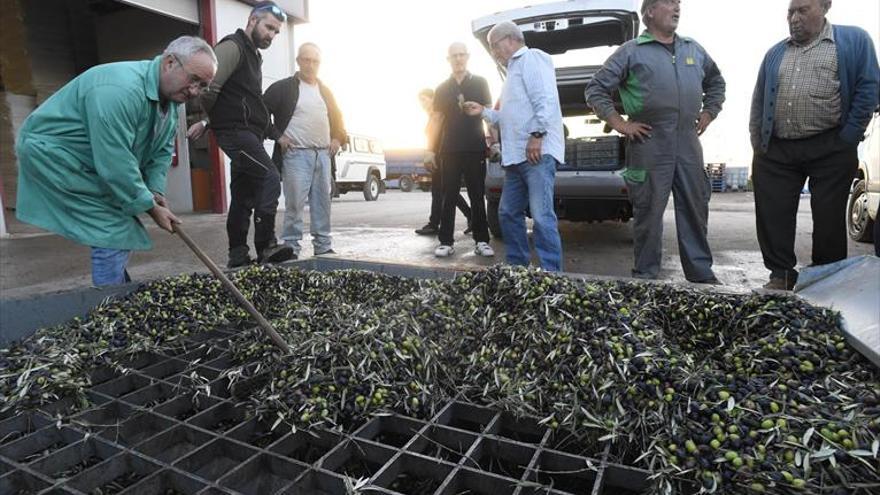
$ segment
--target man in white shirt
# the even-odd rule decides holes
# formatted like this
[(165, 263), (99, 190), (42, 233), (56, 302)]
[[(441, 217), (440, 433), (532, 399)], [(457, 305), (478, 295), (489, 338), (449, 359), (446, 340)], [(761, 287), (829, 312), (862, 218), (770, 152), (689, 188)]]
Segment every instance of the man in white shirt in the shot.
[(321, 61), (321, 51), (314, 43), (305, 43), (299, 47), (297, 58), (299, 70), (294, 76), (277, 81), (268, 88), (264, 96), (264, 101), (274, 122), (269, 137), (276, 141), (273, 160), (281, 172), (286, 205), (281, 239), (299, 256), (303, 234), (303, 213), (307, 200), (310, 207), (310, 227), (315, 255), (333, 254), (330, 232), (331, 156), (335, 155), (347, 138), (341, 113), (331, 92), (317, 77)]
[(528, 265), (531, 258), (525, 220), (527, 208), (534, 222), (533, 233), (536, 253), (542, 268), (549, 271), (562, 271), (562, 248), (554, 206), (554, 188), (556, 165), (564, 161), (564, 144), (562, 118), (553, 64), (549, 55), (542, 51), (525, 46), (523, 34), (516, 24), (506, 21), (493, 27), (488, 34), (488, 42), (496, 59), (507, 67), (507, 76), (500, 100), (500, 110), (494, 110), (472, 101), (465, 102), (463, 108), (468, 115), (481, 115), (488, 123), (500, 125), (502, 162), (505, 172), (505, 177), (499, 211), (499, 218), (506, 250), (507, 263), (518, 265)]

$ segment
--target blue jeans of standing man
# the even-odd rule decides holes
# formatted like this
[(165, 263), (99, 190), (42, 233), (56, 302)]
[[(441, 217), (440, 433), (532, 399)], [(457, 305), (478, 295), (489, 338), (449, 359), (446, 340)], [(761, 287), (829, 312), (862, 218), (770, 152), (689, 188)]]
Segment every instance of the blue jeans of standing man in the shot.
[(541, 267), (548, 271), (562, 271), (562, 249), (557, 218), (554, 209), (554, 181), (557, 161), (551, 156), (544, 154), (537, 165), (526, 162), (504, 167), (505, 175), (499, 209), (499, 221), (505, 245), (507, 262), (513, 265), (529, 266), (530, 252), (525, 220), (527, 207), (534, 222), (533, 233), (535, 248)]
[(131, 280), (126, 269), (127, 264), (130, 258), (130, 250), (124, 250), (105, 248), (91, 247), (91, 261), (93, 285), (98, 287), (124, 284)]
[(285, 244), (291, 246), (298, 256), (301, 249), (300, 242), (303, 237), (303, 216), (307, 200), (310, 208), (310, 228), (315, 254), (321, 254), (331, 250), (330, 221), (331, 193), (330, 170), (330, 157), (327, 149), (305, 149), (295, 148), (287, 151), (284, 156), (282, 181), (286, 204), (281, 238)]

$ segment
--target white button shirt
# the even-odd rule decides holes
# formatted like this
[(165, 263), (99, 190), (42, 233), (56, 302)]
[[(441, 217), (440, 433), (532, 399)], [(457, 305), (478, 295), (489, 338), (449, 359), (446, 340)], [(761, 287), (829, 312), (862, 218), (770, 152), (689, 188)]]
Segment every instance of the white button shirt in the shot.
[(485, 108), (482, 117), (489, 123), (499, 125), (501, 136), (502, 166), (507, 166), (527, 162), (526, 148), (531, 132), (547, 132), (542, 141), (542, 154), (550, 154), (560, 163), (564, 163), (564, 154), (565, 148), (562, 118), (554, 67), (551, 57), (545, 52), (523, 46), (508, 60), (507, 75), (501, 95), (499, 111)]

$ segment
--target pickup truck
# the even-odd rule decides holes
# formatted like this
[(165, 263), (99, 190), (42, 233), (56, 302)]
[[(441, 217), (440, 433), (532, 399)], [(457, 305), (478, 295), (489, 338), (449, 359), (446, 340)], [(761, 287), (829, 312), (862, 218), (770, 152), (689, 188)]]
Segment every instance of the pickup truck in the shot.
[(405, 149), (401, 150), (385, 150), (385, 158), (387, 166), (387, 175), (386, 182), (389, 187), (396, 187), (405, 192), (411, 192), (416, 186), (423, 191), (429, 191), (432, 183), (431, 174), (423, 167), (424, 150), (418, 149)]

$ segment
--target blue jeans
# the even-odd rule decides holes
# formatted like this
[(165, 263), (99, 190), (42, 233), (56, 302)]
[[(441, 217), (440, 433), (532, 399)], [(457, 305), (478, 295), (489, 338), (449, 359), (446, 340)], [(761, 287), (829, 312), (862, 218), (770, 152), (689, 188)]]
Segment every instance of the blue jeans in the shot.
[(286, 206), (281, 238), (285, 244), (291, 246), (298, 256), (301, 249), (300, 242), (303, 237), (303, 217), (306, 201), (308, 201), (310, 212), (310, 228), (315, 255), (331, 250), (331, 236), (330, 209), (331, 205), (330, 158), (327, 149), (291, 149), (284, 155), (282, 183), (285, 196)]
[(545, 154), (537, 165), (526, 162), (504, 167), (505, 175), (499, 210), (499, 221), (503, 236), (506, 252), (506, 259), (509, 264), (527, 266), (530, 260), (530, 252), (525, 220), (526, 208), (530, 211), (534, 223), (533, 232), (535, 248), (541, 267), (548, 271), (562, 271), (562, 248), (554, 206), (554, 180), (557, 161), (550, 155)]
[(106, 248), (91, 247), (91, 260), (93, 285), (98, 287), (124, 284), (131, 280), (126, 269), (130, 256), (130, 251)]

